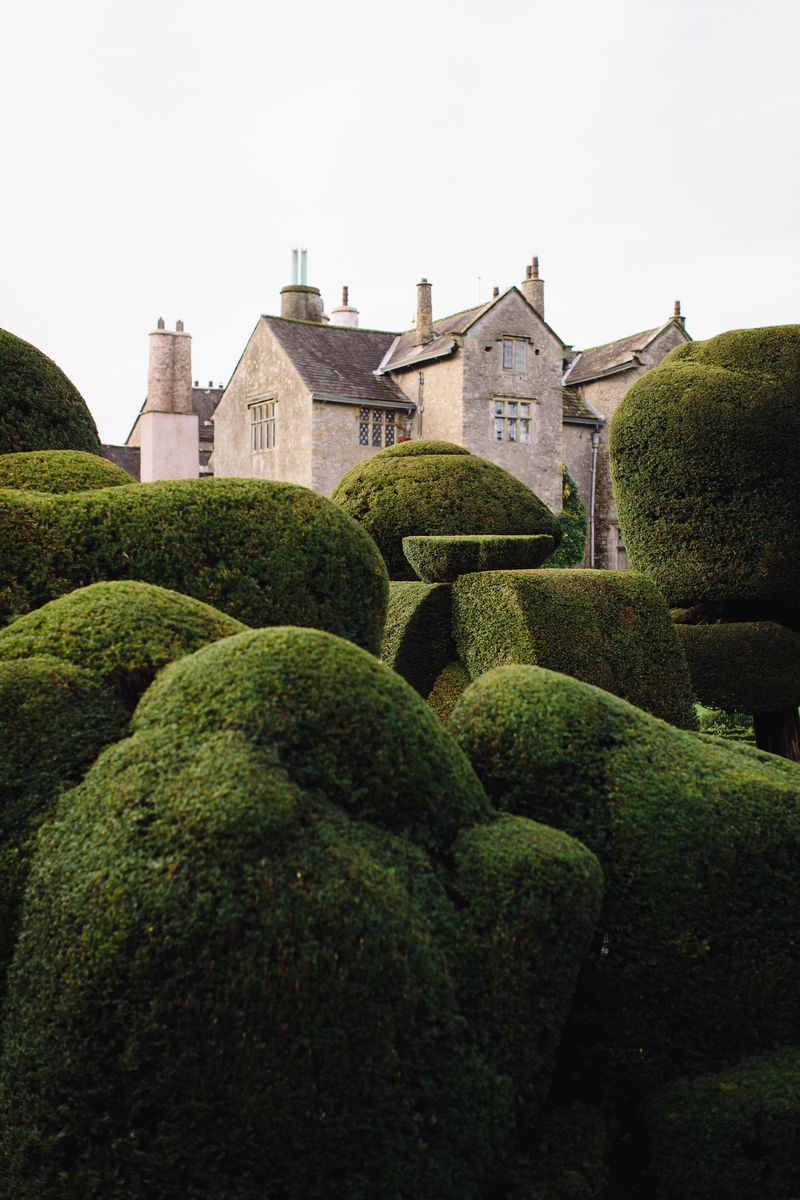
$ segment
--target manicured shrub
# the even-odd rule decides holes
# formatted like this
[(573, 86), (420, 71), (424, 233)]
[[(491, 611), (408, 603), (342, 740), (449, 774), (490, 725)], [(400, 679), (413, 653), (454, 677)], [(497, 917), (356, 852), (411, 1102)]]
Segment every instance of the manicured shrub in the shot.
[(646, 1180), (647, 1194), (658, 1200), (782, 1200), (800, 1194), (800, 1050), (796, 1046), (741, 1061), (715, 1074), (674, 1081), (657, 1094), (648, 1106), (647, 1129), (651, 1143), (652, 1163)]
[(55, 363), (32, 345), (4, 330), (0, 330), (0, 454), (38, 450), (81, 450), (100, 455), (100, 442), (95, 424), (83, 399), (75, 387)]
[(748, 744), (754, 744), (754, 734), (752, 716), (747, 713), (711, 708), (696, 704), (695, 708), (700, 732), (709, 736), (744, 742)]
[(694, 728), (693, 699), (685, 660), (661, 596), (647, 579), (633, 572), (546, 570), (522, 572), (484, 572), (460, 577), (453, 586), (453, 629), (460, 656), (473, 679), (496, 666), (512, 663), (531, 663), (568, 674), (607, 690), (676, 725)]
[(478, 535), (450, 536), (416, 536), (403, 538), (403, 550), (406, 558), (421, 579), (427, 582), (450, 583), (462, 574), (485, 570), (510, 570), (535, 568), (545, 560), (555, 544), (551, 535), (510, 535), (496, 536)]
[(585, 556), (588, 533), (588, 521), (586, 511), (580, 497), (575, 483), (566, 468), (562, 464), (562, 510), (557, 519), (562, 532), (562, 541), (558, 548), (550, 557), (547, 563), (548, 567), (568, 568), (581, 566)]
[(4, 990), (6, 970), (17, 934), (19, 903), (37, 830), (59, 795), (79, 781), (101, 749), (124, 735), (128, 716), (114, 696), (86, 671), (52, 657), (38, 656), (19, 662), (0, 662), (0, 999)]
[(249, 479), (202, 479), (126, 486), (58, 496), (8, 491), (0, 492), (0, 619), (3, 623), (79, 586), (114, 579), (136, 579), (170, 588), (210, 604), (254, 627), (287, 623), (327, 628), (378, 653), (385, 614), (387, 583), (385, 569), (376, 548), (361, 528), (328, 500), (296, 485)]
[(800, 706), (800, 634), (774, 622), (760, 621), (689, 625), (676, 623), (675, 627), (685, 652), (694, 689), (702, 704), (719, 709), (744, 711), (752, 713)]
[(782, 609), (797, 619), (800, 583), (800, 325), (728, 332), (704, 342), (689, 342), (672, 351), (660, 365), (635, 383), (618, 408), (611, 423), (609, 444), (614, 485), (621, 526), (632, 565), (652, 576), (673, 606), (702, 603), (736, 614), (774, 616)]
[(392, 581), (389, 586), (389, 599), (381, 657), (383, 662), (401, 675), (423, 697), (427, 696), (439, 674), (456, 654), (451, 632), (451, 590), (444, 585), (428, 584), (417, 581)]
[(447, 664), (437, 677), (427, 697), (427, 703), (440, 720), (446, 722), (461, 695), (471, 683), (470, 677), (462, 663), (457, 660)]
[(348, 471), (335, 489), (331, 498), (368, 531), (379, 547), (392, 579), (414, 578), (403, 553), (402, 540), (409, 535), (548, 534), (560, 543), (561, 531), (555, 516), (526, 486), (499, 467), (449, 443), (419, 441), (403, 443), (382, 451)]
[(515, 1186), (509, 1186), (508, 1193), (514, 1200), (595, 1200), (603, 1194), (607, 1178), (608, 1132), (602, 1115), (596, 1108), (577, 1102), (567, 1107), (553, 1110), (547, 1113), (537, 1129), (530, 1163), (521, 1163), (516, 1173)]
[(131, 484), (131, 477), (125, 470), (98, 455), (76, 450), (40, 450), (21, 453), (0, 455), (0, 488), (10, 488), (49, 493), (64, 493)]
[(244, 624), (201, 602), (154, 585), (128, 580), (93, 584), (60, 597), (19, 618), (0, 631), (0, 660), (22, 659), (43, 653), (74, 663), (93, 673), (129, 707), (134, 707), (159, 670), (168, 663), (213, 641), (244, 631)]
[(447, 726), (471, 761), (495, 806), (564, 830), (596, 852), (606, 875), (605, 901), (593, 951), (584, 970), (563, 1052), (564, 1086), (607, 1103), (631, 1102), (658, 1084), (683, 1073), (719, 1070), (735, 1047), (743, 1054), (798, 1037), (797, 994), (800, 980), (794, 915), (800, 903), (800, 766), (758, 752), (677, 730), (597, 688), (537, 667), (509, 666), (485, 674), (463, 694)]
[[(0, 1106), (5, 1181), (17, 1200), (172, 1200), (179, 1194), (213, 1200), (250, 1200), (255, 1195), (352, 1200), (413, 1196), (426, 1200), (488, 1200), (502, 1164), (529, 1133), (515, 1120), (545, 1087), (563, 1014), (599, 900), (599, 870), (591, 855), (568, 838), (517, 817), (489, 822), (490, 808), (469, 763), (421, 699), (400, 678), (362, 650), (327, 633), (294, 628), (251, 631), (218, 642), (165, 668), (141, 700), (132, 737), (107, 751), (40, 835), (8, 994)], [(486, 1002), (476, 984), (486, 963), (493, 964), (492, 988), (520, 1000), (501, 1026), (480, 1021)], [(523, 1080), (510, 1043), (523, 1047), (532, 1076)]]

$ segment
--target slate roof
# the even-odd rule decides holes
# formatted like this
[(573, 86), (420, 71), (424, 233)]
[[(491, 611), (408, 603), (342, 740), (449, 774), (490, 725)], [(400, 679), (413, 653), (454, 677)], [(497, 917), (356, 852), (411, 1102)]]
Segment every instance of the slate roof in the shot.
[(214, 428), (212, 417), (216, 407), (224, 391), (223, 387), (213, 388), (215, 387), (203, 388), (192, 386), (192, 410), (198, 415), (199, 435), (200, 441), (213, 447), (214, 435)]
[(129, 473), (135, 480), (140, 481), (140, 448), (138, 447), (103, 444), (101, 448), (102, 456)]
[(614, 341), (579, 352), (571, 364), (564, 377), (564, 383), (569, 385), (615, 373), (634, 365), (634, 353), (645, 348), (664, 326), (658, 327), (631, 335)]
[(440, 319), (433, 322), (434, 339), (422, 345), (416, 345), (416, 327), (400, 334), (387, 362), (383, 364), (383, 370), (394, 370), (402, 367), (415, 365), (433, 358), (447, 356), (455, 350), (457, 344), (452, 334), (462, 334), (495, 302), (495, 297), (486, 303)]
[(265, 315), (263, 319), (287, 354), (307, 387), (319, 398), (336, 398), (414, 408), (414, 404), (390, 378), (374, 375), (397, 337), (396, 333), (314, 323)]
[(568, 423), (591, 423), (595, 425), (605, 424), (605, 417), (582, 397), (578, 392), (566, 387), (562, 389), (562, 420)]

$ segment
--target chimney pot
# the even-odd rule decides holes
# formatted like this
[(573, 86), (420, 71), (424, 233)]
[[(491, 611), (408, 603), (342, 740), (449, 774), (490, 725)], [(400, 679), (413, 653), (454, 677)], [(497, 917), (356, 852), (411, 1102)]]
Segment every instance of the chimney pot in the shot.
[(157, 330), (165, 330), (165, 323), (163, 317), (159, 317), (157, 323)]
[(184, 332), (184, 322), (179, 319), (176, 323), (176, 332)]
[(529, 263), (526, 267), (526, 278), (530, 280), (532, 273), (532, 267)]
[(497, 298), (499, 295), (499, 287), (494, 285), (493, 290), (493, 298)]
[(342, 291), (342, 307), (349, 307), (349, 289), (347, 285), (344, 285)]
[(674, 300), (674, 317), (681, 317), (681, 304), (680, 300)]
[(531, 274), (533, 279), (539, 279), (539, 263), (538, 256), (534, 256), (532, 262), (532, 270)]
[(540, 317), (544, 320), (544, 281), (539, 278), (539, 263), (538, 256), (533, 256), (532, 261), (526, 268), (526, 277), (520, 286), (522, 293)]

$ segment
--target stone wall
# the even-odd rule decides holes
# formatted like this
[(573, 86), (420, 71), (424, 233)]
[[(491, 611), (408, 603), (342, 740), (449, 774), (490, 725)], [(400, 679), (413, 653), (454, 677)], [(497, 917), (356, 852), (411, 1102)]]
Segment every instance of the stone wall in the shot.
[[(362, 446), (359, 442), (359, 420), (361, 405), (314, 401), (313, 405), (312, 424), (313, 467), (311, 485), (315, 491), (329, 496), (347, 470), (376, 454), (384, 446)], [(395, 408), (395, 442), (402, 434), (405, 411)], [(381, 409), (384, 420), (382, 424), (384, 431), (386, 409)], [(366, 404), (369, 409), (376, 407)]]

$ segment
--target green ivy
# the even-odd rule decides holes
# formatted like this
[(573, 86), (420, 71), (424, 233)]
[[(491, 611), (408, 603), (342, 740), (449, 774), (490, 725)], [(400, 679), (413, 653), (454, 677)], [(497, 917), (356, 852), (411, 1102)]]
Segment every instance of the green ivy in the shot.
[(577, 486), (564, 465), (562, 464), (563, 481), (562, 486), (562, 511), (557, 518), (563, 537), (560, 545), (547, 561), (547, 567), (567, 568), (581, 565), (584, 558), (588, 534), (588, 521), (586, 511), (578, 493)]

